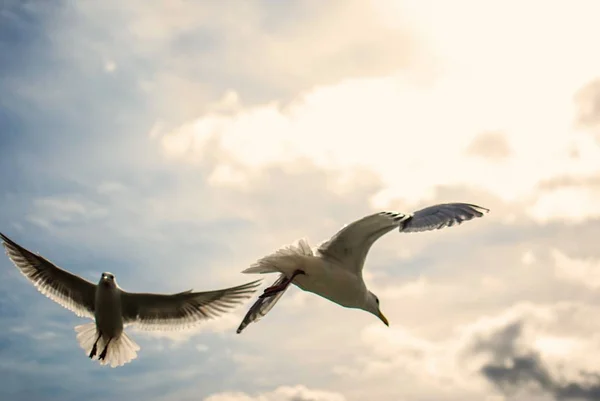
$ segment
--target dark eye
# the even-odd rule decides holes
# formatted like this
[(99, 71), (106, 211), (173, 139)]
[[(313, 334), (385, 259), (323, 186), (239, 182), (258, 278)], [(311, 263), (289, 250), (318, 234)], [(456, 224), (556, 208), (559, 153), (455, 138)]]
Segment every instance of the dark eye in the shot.
[(375, 296), (376, 302), (379, 306), (379, 302), (380, 303), (378, 298), (376, 297)]

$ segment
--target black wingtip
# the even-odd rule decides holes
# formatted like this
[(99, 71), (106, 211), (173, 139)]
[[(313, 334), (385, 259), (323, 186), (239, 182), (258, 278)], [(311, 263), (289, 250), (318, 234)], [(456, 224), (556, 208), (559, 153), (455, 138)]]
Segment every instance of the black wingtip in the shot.
[(5, 247), (9, 247), (17, 248), (21, 247), (8, 237), (2, 233), (0, 231), (0, 239), (2, 239), (3, 245)]
[(489, 208), (481, 207), (483, 206), (473, 205), (478, 209), (483, 210), (485, 213), (489, 213), (490, 211), (490, 209)]

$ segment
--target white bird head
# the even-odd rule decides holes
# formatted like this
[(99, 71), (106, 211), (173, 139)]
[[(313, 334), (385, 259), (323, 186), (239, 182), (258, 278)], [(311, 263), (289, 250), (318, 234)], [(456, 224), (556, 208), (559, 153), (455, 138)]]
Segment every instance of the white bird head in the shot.
[(116, 287), (116, 281), (115, 277), (112, 273), (108, 272), (103, 272), (101, 276), (99, 284), (101, 284), (110, 287)]
[(389, 323), (387, 319), (383, 314), (380, 309), (379, 300), (376, 295), (369, 291), (367, 297), (366, 304), (364, 310), (376, 316), (387, 326), (389, 326)]

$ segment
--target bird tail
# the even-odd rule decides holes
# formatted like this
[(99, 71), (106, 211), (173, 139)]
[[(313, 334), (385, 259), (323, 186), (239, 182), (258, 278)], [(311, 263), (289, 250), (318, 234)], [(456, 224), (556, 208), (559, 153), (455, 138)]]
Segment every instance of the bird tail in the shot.
[(242, 273), (261, 273), (259, 274), (279, 272), (286, 274), (290, 274), (297, 269), (297, 266), (302, 263), (306, 257), (314, 256), (313, 252), (310, 247), (306, 239), (303, 238), (292, 244), (282, 247), (273, 253), (260, 259), (248, 268), (242, 271)]
[[(129, 338), (123, 331), (119, 337), (110, 341), (105, 359), (98, 362), (103, 365), (109, 365), (114, 368), (125, 364), (131, 361), (137, 357), (137, 353), (140, 349), (139, 345)], [(80, 325), (75, 327), (79, 344), (85, 351), (87, 355), (89, 355), (98, 336), (98, 334), (95, 322), (91, 322), (86, 324)], [(95, 357), (97, 359), (104, 348), (108, 340), (104, 335), (97, 343), (97, 353)]]

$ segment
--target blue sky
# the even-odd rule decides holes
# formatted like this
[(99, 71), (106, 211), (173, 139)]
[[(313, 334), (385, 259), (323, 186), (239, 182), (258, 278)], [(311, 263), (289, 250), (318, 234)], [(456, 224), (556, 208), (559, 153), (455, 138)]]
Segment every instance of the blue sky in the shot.
[[(598, 372), (594, 355), (600, 344), (595, 316), (599, 313), (600, 257), (596, 239), (600, 233), (600, 139), (597, 123), (600, 58), (587, 43), (599, 34), (595, 1), (568, 6), (510, 1), (501, 4), (462, 0), (452, 6), (440, 1), (245, 2), (233, 8), (224, 3), (134, 0), (127, 2), (2, 2), (0, 17), (0, 231), (62, 267), (95, 282), (102, 271), (114, 272), (121, 287), (131, 291), (171, 292), (227, 287), (254, 279), (238, 273), (261, 256), (305, 236), (313, 246), (353, 220), (378, 210), (412, 211), (435, 202), (465, 201), (491, 208), (486, 218), (444, 231), (381, 238), (368, 257), (365, 278), (392, 324), (388, 329), (367, 313), (344, 309), (293, 287), (264, 320), (237, 336), (234, 331), (249, 304), (186, 333), (129, 333), (142, 348), (134, 362), (113, 370), (89, 361), (77, 344), (73, 328), (83, 321), (39, 294), (6, 258), (0, 258), (0, 387), (0, 398), (54, 400), (140, 397), (151, 400), (257, 401), (446, 400), (533, 400), (529, 386), (538, 387), (535, 400), (563, 400), (567, 384), (577, 385), (586, 400), (594, 400), (596, 382), (587, 383), (581, 372)], [(533, 368), (548, 370), (551, 380), (537, 380)], [(528, 356), (530, 370), (514, 368), (514, 362)]]

